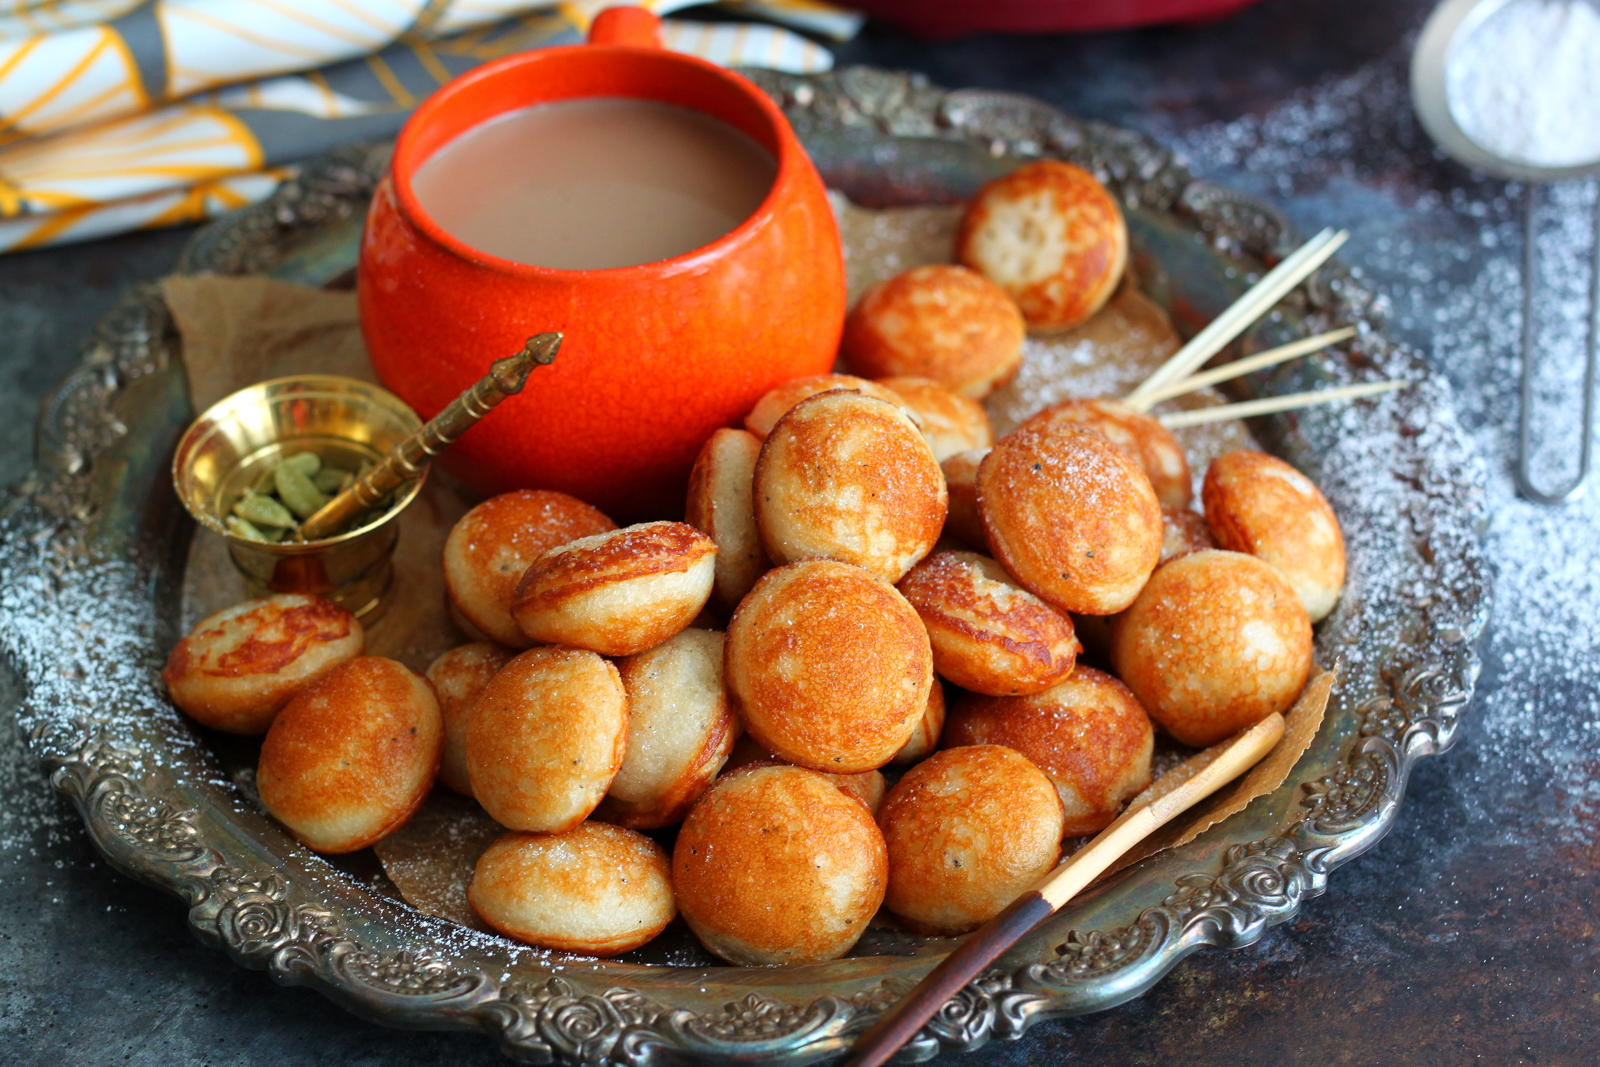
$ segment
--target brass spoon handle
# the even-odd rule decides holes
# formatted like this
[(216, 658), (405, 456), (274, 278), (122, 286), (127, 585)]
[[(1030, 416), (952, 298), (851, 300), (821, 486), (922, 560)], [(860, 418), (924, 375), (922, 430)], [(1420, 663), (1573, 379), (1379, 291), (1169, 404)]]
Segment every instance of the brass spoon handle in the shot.
[(505, 399), (520, 392), (534, 367), (550, 365), (562, 344), (563, 334), (549, 331), (530, 338), (519, 353), (494, 362), (488, 373), (415, 433), (391, 449), (382, 462), (304, 521), (299, 530), (300, 539), (310, 541), (336, 535), (356, 516), (371, 509), (402, 483), (421, 476), (431, 459), (439, 454)]

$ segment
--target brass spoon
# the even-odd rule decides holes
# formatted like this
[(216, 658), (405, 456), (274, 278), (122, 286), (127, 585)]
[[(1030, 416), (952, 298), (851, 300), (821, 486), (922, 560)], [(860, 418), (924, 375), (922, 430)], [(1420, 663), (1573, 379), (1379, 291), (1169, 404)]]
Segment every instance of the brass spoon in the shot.
[(494, 362), (487, 374), (414, 434), (391, 449), (383, 461), (309, 517), (299, 526), (299, 540), (310, 541), (336, 535), (355, 517), (371, 509), (402, 483), (420, 476), (429, 461), (443, 451), (504, 399), (520, 392), (533, 368), (552, 364), (564, 338), (560, 332), (547, 332), (529, 338), (521, 352)]
[(969, 937), (856, 1042), (843, 1067), (879, 1067), (892, 1057), (957, 992), (1040, 922), (1057, 911), (1141, 840), (1257, 763), (1283, 737), (1285, 719), (1276, 712), (1249, 729), (1202, 752), (1164, 774), (1131, 802), (1127, 811), (1030, 890)]

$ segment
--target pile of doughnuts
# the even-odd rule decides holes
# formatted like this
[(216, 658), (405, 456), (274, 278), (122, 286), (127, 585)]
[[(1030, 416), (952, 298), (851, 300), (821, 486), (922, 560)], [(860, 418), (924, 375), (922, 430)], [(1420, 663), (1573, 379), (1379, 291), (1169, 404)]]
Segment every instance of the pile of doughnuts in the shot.
[(908, 930), (953, 936), (981, 926), (1058, 863), (1063, 840), (1101, 830), (1148, 781), (1156, 727), (1184, 745), (1207, 746), (1293, 703), (1311, 670), (1312, 622), (1330, 612), (1344, 581), (1344, 551), (1337, 518), (1311, 481), (1273, 456), (1236, 451), (1209, 464), (1197, 513), (1185, 452), (1157, 421), (1113, 400), (1069, 400), (1048, 407), (996, 442), (979, 400), (1016, 370), (1025, 329), (1057, 329), (1087, 319), (1118, 284), (1128, 245), (1117, 203), (1083, 170), (1044, 161), (982, 189), (962, 226), (957, 266), (917, 267), (867, 293), (850, 317), (841, 355), (858, 372), (797, 379), (766, 394), (739, 427), (717, 430), (694, 463), (683, 520), (620, 527), (588, 504), (562, 493), (523, 489), (478, 503), (450, 531), (442, 560), (453, 617), (478, 640), (440, 655), (423, 675), (365, 651), (361, 624), (332, 603), (294, 594), (236, 606), (204, 620), (174, 648), (163, 676), (177, 706), (212, 729), (264, 736), (256, 780), (264, 806), (303, 844), (326, 853), (364, 848), (404, 824), (436, 782), (476, 800), (507, 832), (477, 861), (468, 900), (484, 921), (507, 936), (552, 949), (609, 956), (644, 945), (679, 914), (710, 951), (740, 965), (816, 962), (844, 955), (883, 906)]

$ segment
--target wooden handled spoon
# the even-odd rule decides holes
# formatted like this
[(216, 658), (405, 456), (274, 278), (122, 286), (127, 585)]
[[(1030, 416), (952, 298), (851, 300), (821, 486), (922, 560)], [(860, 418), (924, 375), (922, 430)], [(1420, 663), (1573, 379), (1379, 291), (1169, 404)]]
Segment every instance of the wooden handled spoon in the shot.
[(1275, 713), (1254, 726), (1188, 759), (1163, 775), (1131, 802), (1126, 812), (1054, 870), (1045, 879), (970, 936), (857, 1041), (843, 1067), (878, 1067), (892, 1057), (950, 998), (1040, 922), (1057, 911), (1141, 840), (1257, 763), (1281, 739), (1286, 725), (1282, 716)]

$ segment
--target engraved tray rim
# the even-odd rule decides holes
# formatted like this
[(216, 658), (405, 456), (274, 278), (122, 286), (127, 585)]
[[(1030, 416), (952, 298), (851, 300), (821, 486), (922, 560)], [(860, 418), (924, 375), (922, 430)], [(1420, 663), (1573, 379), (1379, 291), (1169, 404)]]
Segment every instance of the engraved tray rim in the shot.
[[(204, 781), (209, 754), (164, 699), (156, 674), (172, 639), (188, 535), (170, 528), (175, 509), (163, 462), (189, 414), (171, 319), (153, 285), (131, 291), (86, 343), (82, 362), (40, 409), (36, 467), (0, 504), (0, 643), (22, 680), (20, 719), (32, 750), (82, 815), (97, 849), (120, 871), (185, 898), (196, 937), (284, 984), (310, 985), (361, 1016), (400, 1027), (487, 1030), (513, 1058), (645, 1065), (684, 1059), (805, 1063), (839, 1052), (934, 961), (875, 956), (792, 970), (658, 968), (513, 950), (374, 894), (307, 854), (241, 804), (228, 781)], [(1478, 676), (1475, 644), (1487, 620), (1490, 596), (1477, 535), (1484, 517), (1483, 464), (1455, 421), (1447, 383), (1380, 330), (1383, 304), (1335, 261), (1285, 305), (1284, 320), (1309, 330), (1336, 319), (1360, 326), (1360, 357), (1315, 357), (1270, 381), (1325, 383), (1373, 368), (1418, 379), (1418, 386), (1360, 410), (1364, 426), (1395, 433), (1395, 496), (1362, 515), (1438, 583), (1424, 595), (1384, 589), (1318, 630), (1321, 656), (1352, 652), (1360, 663), (1331, 702), (1323, 733), (1282, 788), (1185, 847), (1149, 861), (1072, 911), (1073, 928), (1051, 921), (964, 990), (907, 1047), (911, 1060), (1018, 1037), (1039, 1018), (1099, 1011), (1140, 995), (1198, 947), (1245, 947), (1324, 890), (1331, 870), (1375, 844), (1394, 822), (1413, 763), (1450, 747)], [(1131, 207), (1183, 222), (1214, 254), (1248, 266), (1293, 247), (1292, 227), (1269, 205), (1192, 178), (1170, 152), (1139, 133), (1072, 118), (1033, 98), (985, 90), (941, 90), (917, 75), (858, 66), (811, 77), (745, 70), (784, 107), (803, 139), (869, 148), (955, 146), (997, 162), (1053, 155), (1089, 167)], [(192, 241), (179, 270), (245, 274), (280, 264), (300, 235), (355, 224), (387, 157), (384, 146), (355, 146), (316, 160), (265, 202), (214, 222)], [(1252, 423), (1271, 449), (1337, 475), (1332, 416), (1276, 416)], [(116, 605), (129, 621), (77, 644), (40, 637), (93, 605)]]

